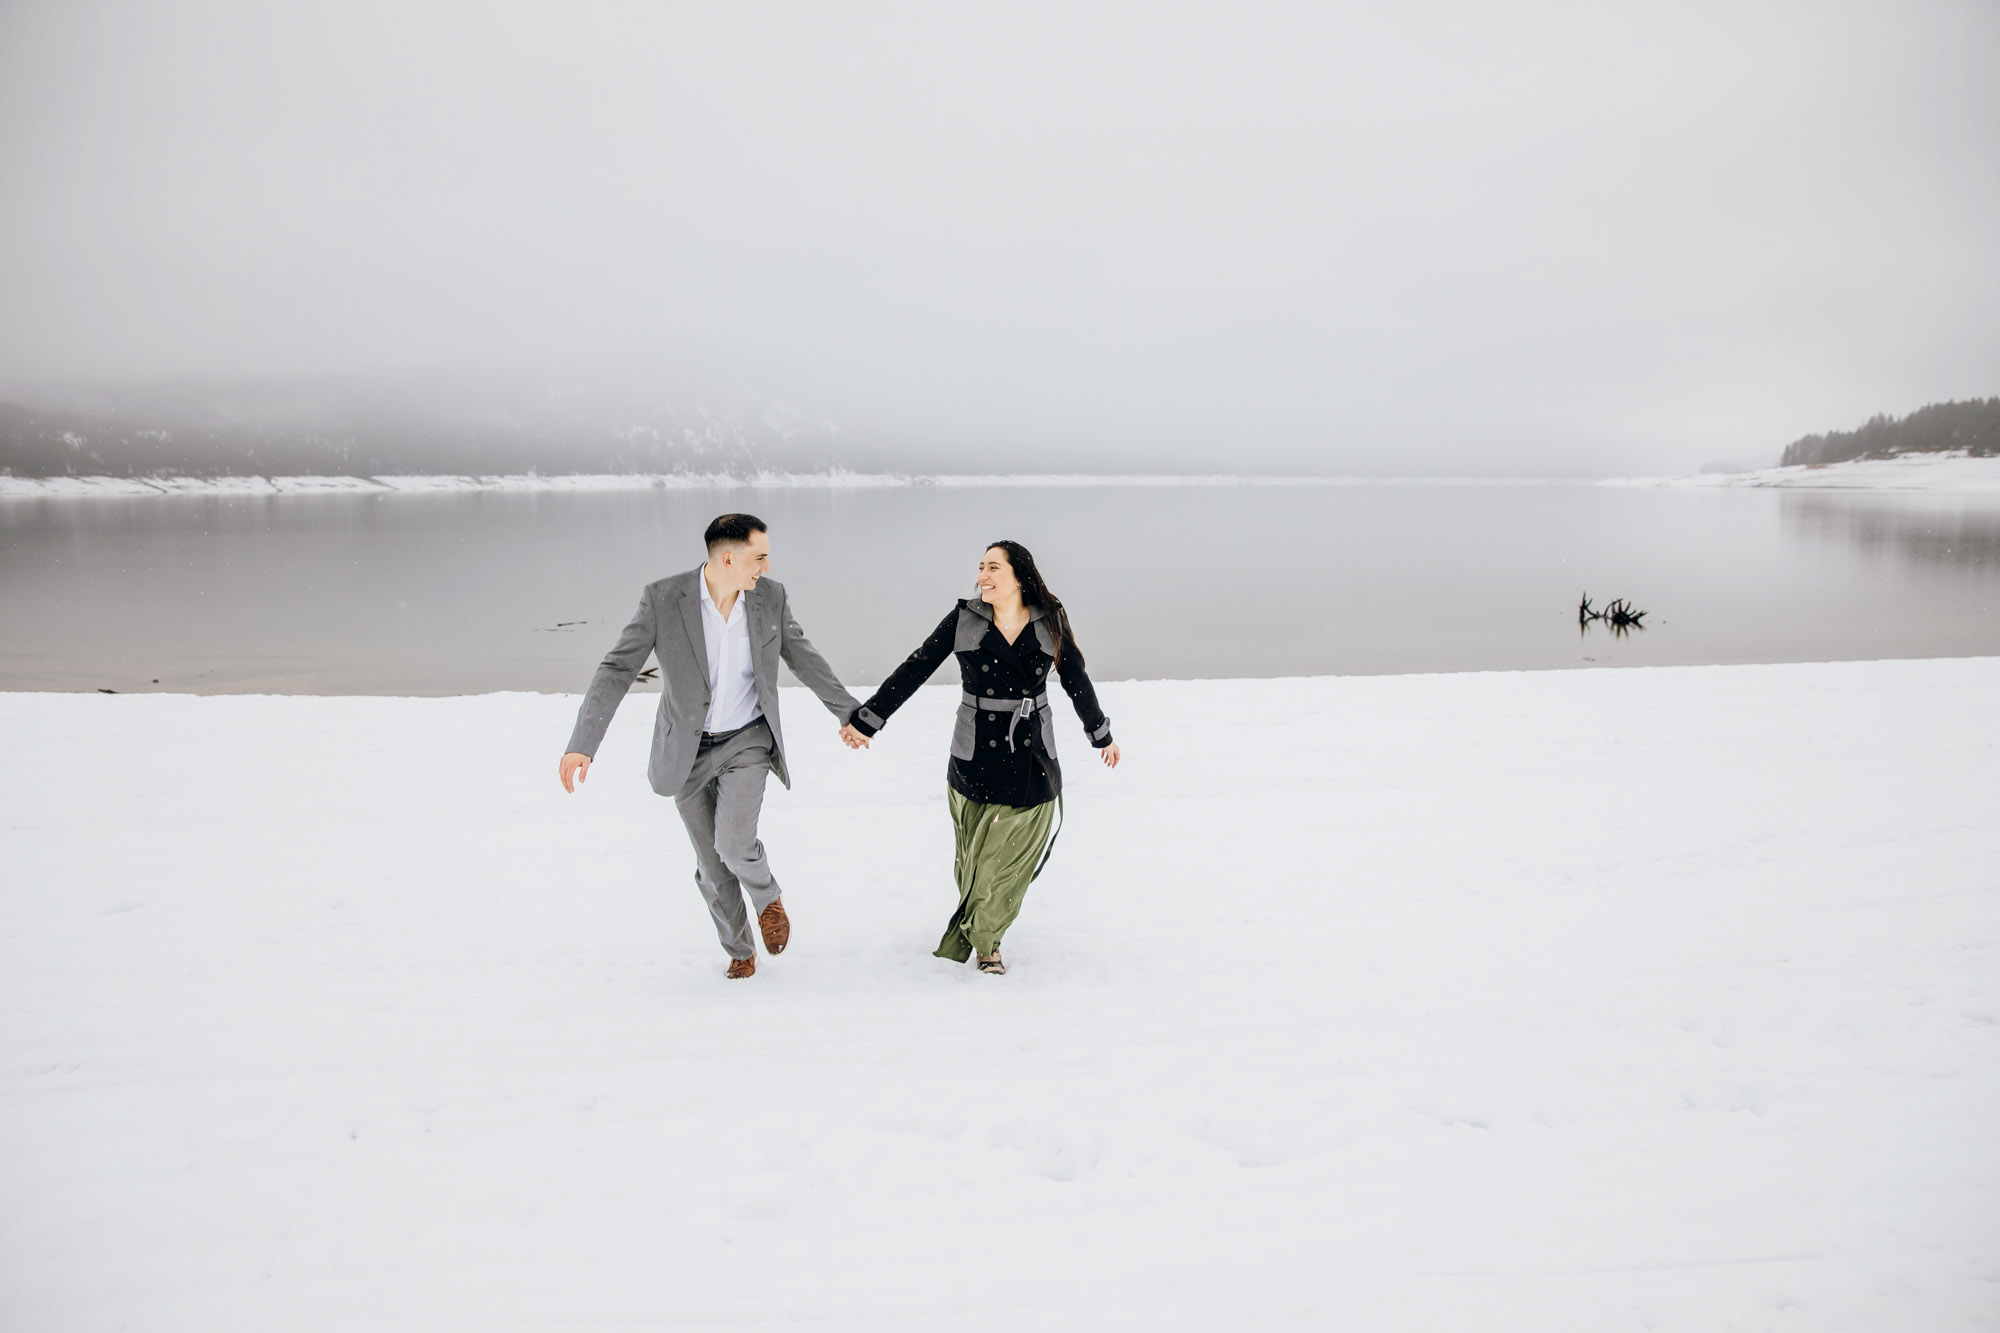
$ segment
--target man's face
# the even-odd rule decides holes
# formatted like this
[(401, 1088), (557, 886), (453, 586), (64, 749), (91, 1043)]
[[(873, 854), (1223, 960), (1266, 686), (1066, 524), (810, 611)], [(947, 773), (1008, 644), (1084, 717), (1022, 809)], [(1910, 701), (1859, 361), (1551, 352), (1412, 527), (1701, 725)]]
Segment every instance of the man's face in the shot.
[(768, 533), (760, 531), (751, 534), (747, 543), (741, 546), (725, 547), (719, 552), (723, 577), (717, 582), (745, 593), (755, 586), (759, 578), (769, 572), (769, 546)]

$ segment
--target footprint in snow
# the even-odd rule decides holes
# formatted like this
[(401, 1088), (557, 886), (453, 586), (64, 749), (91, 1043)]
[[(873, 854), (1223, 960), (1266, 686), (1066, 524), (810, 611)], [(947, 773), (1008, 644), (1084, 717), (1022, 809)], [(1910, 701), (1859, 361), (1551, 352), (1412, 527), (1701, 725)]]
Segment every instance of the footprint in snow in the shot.
[(1282, 1164), (1294, 1155), (1293, 1136), (1285, 1127), (1238, 1118), (1202, 1115), (1190, 1131), (1194, 1137), (1219, 1149), (1234, 1159), (1239, 1167), (1255, 1169)]
[(993, 1146), (1024, 1153), (1036, 1173), (1049, 1180), (1066, 1183), (1080, 1180), (1096, 1169), (1102, 1159), (1103, 1147), (1100, 1137), (1082, 1126), (1060, 1122), (1031, 1123), (1017, 1120), (995, 1124), (990, 1131)]
[(753, 1192), (731, 1201), (726, 1207), (725, 1212), (733, 1220), (758, 1222), (779, 1220), (789, 1215), (792, 1203), (780, 1192), (773, 1189)]
[(1256, 1169), (1278, 1165), (1327, 1146), (1332, 1131), (1324, 1110), (1285, 1096), (1255, 1097), (1223, 1094), (1204, 1099), (1184, 1128), (1191, 1136), (1230, 1155), (1241, 1168)]

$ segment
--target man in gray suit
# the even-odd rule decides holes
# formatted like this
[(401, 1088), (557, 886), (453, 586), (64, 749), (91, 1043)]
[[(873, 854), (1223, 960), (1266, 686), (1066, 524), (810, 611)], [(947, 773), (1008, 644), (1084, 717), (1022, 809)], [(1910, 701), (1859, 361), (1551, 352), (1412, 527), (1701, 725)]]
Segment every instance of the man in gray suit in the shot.
[(593, 676), (558, 771), (566, 792), (584, 778), (612, 716), (649, 654), (658, 656), (662, 688), (647, 772), (654, 791), (673, 798), (695, 850), (697, 882), (731, 962), (725, 975), (739, 979), (755, 974), (755, 950), (743, 899), (747, 893), (768, 953), (779, 954), (788, 943), (790, 924), (756, 828), (769, 771), (789, 788), (776, 679), (780, 658), (842, 723), (860, 706), (793, 620), (782, 585), (768, 578), (769, 544), (766, 524), (749, 514), (726, 514), (706, 529), (706, 564), (646, 586), (637, 613)]

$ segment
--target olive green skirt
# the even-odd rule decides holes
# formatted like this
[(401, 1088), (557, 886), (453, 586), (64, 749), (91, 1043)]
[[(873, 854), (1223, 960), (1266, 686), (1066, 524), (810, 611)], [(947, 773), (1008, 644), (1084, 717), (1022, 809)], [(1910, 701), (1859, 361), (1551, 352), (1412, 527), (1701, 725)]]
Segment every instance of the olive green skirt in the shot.
[(989, 955), (998, 951), (1003, 935), (1019, 914), (1028, 886), (1038, 873), (1055, 819), (1056, 803), (1051, 801), (1028, 807), (980, 803), (948, 788), (948, 799), (955, 830), (955, 875), (959, 893), (958, 906), (934, 955), (964, 963), (976, 952)]

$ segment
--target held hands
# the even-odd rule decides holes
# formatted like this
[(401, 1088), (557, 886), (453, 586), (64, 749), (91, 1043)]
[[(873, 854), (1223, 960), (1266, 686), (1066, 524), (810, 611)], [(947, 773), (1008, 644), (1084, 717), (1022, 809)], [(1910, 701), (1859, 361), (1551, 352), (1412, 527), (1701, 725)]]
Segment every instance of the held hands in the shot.
[(566, 792), (573, 792), (575, 788), (574, 784), (585, 781), (591, 761), (590, 757), (580, 753), (572, 752), (562, 755), (559, 766), (559, 777)]
[[(839, 728), (839, 737), (849, 748), (857, 750), (868, 748), (870, 739), (849, 724)], [(1099, 750), (1100, 758), (1106, 767), (1115, 769), (1118, 765), (1121, 757), (1118, 745), (1114, 743)]]

